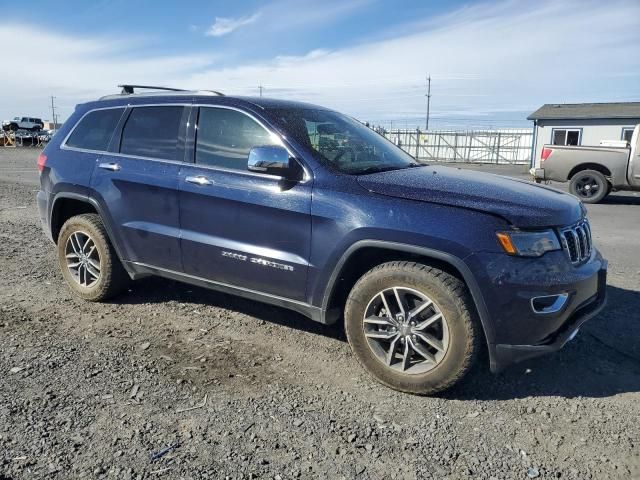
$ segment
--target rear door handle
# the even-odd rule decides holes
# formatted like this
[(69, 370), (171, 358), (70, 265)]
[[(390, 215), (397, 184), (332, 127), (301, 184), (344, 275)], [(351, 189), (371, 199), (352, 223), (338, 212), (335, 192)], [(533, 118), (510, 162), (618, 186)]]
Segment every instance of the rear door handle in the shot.
[(204, 176), (187, 176), (184, 181), (201, 186), (205, 186), (212, 185), (213, 181)]
[(121, 167), (118, 163), (108, 162), (110, 163), (100, 163), (98, 166), (99, 168), (111, 171), (118, 171), (122, 168)]

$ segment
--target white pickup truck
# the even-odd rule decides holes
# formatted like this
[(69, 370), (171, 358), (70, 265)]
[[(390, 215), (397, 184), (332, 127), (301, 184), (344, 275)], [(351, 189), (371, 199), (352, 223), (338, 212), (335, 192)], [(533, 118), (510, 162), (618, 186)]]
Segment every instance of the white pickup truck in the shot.
[(597, 203), (601, 201), (612, 191), (640, 191), (640, 124), (635, 127), (630, 143), (619, 147), (609, 146), (569, 146), (545, 145), (542, 150), (540, 168), (532, 169), (532, 173), (536, 182), (549, 181), (570, 182), (570, 192), (586, 203)]

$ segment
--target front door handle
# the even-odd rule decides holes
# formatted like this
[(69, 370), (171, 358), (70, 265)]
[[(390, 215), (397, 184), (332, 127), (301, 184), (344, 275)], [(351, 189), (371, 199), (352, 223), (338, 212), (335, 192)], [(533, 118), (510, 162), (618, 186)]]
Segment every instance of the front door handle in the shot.
[(201, 186), (205, 186), (214, 184), (213, 183), (213, 182), (206, 177), (204, 176), (188, 176), (185, 178), (186, 182), (187, 182)]
[(99, 168), (111, 171), (118, 171), (122, 168), (121, 167), (118, 163), (108, 162), (110, 163), (100, 163), (98, 166)]

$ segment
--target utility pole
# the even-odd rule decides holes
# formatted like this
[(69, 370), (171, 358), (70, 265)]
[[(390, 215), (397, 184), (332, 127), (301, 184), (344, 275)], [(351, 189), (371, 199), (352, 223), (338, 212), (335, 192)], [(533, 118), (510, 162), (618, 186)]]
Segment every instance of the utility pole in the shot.
[(51, 96), (51, 104), (52, 114), (52, 118), (54, 125), (54, 129), (58, 128), (57, 127), (57, 123), (55, 111), (54, 101), (55, 97), (53, 96)]
[(429, 74), (427, 77), (427, 95), (426, 93), (427, 101), (427, 106), (426, 121), (425, 130), (427, 130), (428, 132), (429, 126), (430, 109), (431, 87), (431, 78)]
[(259, 90), (259, 96), (262, 97), (263, 95), (263, 91), (264, 87), (261, 85), (258, 86)]

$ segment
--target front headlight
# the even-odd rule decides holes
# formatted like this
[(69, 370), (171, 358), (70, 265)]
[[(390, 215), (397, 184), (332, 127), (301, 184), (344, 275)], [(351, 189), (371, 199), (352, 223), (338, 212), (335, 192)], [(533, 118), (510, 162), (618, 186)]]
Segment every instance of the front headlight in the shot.
[(553, 230), (546, 230), (542, 231), (527, 232), (519, 231), (502, 231), (496, 233), (498, 242), (507, 254), (529, 257), (538, 257), (549, 251), (560, 250), (561, 246), (557, 237)]

